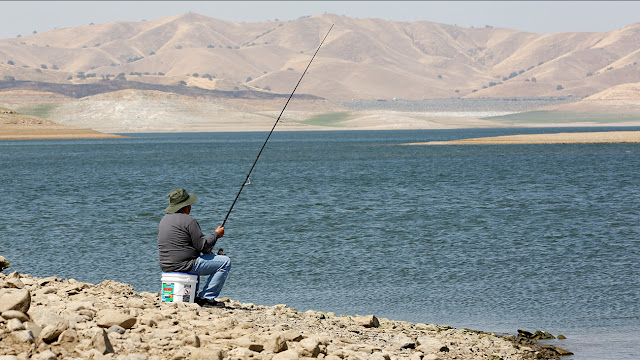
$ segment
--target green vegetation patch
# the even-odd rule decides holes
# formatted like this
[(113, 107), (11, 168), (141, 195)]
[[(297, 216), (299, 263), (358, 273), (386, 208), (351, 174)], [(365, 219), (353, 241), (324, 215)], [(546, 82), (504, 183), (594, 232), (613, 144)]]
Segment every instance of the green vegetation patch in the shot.
[(60, 105), (58, 104), (32, 104), (28, 105), (23, 105), (18, 108), (19, 112), (23, 114), (28, 115), (34, 116), (42, 118), (48, 118), (50, 113)]
[(530, 111), (521, 113), (499, 116), (487, 117), (482, 119), (495, 121), (513, 125), (524, 124), (561, 124), (568, 123), (585, 122), (601, 124), (611, 124), (620, 122), (635, 121), (640, 121), (640, 115), (630, 114), (594, 113), (589, 113), (554, 111)]
[(318, 126), (330, 126), (334, 127), (338, 126), (342, 126), (341, 123), (350, 119), (351, 117), (350, 112), (333, 112), (329, 113), (326, 113), (315, 115), (299, 123)]

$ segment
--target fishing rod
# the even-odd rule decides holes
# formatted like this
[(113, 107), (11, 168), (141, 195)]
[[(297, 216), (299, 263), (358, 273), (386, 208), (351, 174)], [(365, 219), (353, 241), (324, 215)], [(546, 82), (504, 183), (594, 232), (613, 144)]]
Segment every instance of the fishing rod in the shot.
[(269, 139), (280, 119), (287, 106), (311, 64), (314, 59), (320, 48), (323, 44), (330, 32), (334, 25), (333, 23), (329, 30), (321, 42), (311, 59), (293, 90), (272, 128), (260, 150), (243, 183), (231, 206), (222, 223), (221, 227), (225, 227), (224, 226), (232, 210), (249, 178), (249, 177), (255, 166), (267, 143)]

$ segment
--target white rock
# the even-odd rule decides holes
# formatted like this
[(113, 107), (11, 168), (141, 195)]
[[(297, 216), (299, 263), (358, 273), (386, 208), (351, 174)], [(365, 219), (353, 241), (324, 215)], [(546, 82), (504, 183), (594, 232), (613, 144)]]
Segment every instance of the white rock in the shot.
[(55, 360), (57, 359), (57, 355), (50, 350), (45, 350), (44, 352), (37, 354), (36, 355), (32, 357), (32, 359), (37, 360)]
[(285, 338), (284, 338), (283, 334), (277, 333), (264, 338), (263, 344), (265, 350), (273, 353), (279, 353), (288, 349)]
[(25, 289), (2, 288), (4, 289), (0, 289), (0, 313), (10, 310), (16, 310), (20, 311), (25, 314), (28, 312), (31, 302), (31, 296), (29, 290)]
[(418, 345), (417, 350), (418, 350), (426, 354), (433, 353), (439, 353), (441, 348), (447, 347), (443, 343), (436, 339), (428, 337), (419, 337), (416, 341)]
[(294, 350), (287, 350), (283, 352), (281, 352), (273, 356), (272, 360), (295, 360), (299, 359), (299, 357), (298, 353)]
[(112, 346), (106, 331), (102, 329), (92, 337), (91, 342), (91, 347), (96, 350), (101, 354), (114, 353), (114, 350)]
[(134, 326), (136, 322), (137, 318), (127, 314), (123, 313), (117, 310), (105, 309), (107, 310), (101, 310), (97, 313), (96, 317), (97, 317), (96, 321), (97, 325), (104, 328), (108, 328), (114, 325), (118, 325), (126, 329), (128, 329)]
[(20, 342), (24, 342), (35, 343), (35, 339), (31, 331), (27, 330), (21, 330), (23, 331), (18, 331), (12, 332), (12, 335)]
[(415, 342), (405, 334), (401, 333), (402, 334), (398, 334), (393, 340), (393, 343), (402, 349), (411, 348), (415, 348)]
[(7, 323), (7, 329), (10, 331), (19, 331), (27, 329), (24, 327), (23, 322), (16, 318), (12, 318), (14, 319), (10, 319)]
[(366, 315), (368, 316), (357, 317), (354, 319), (357, 325), (362, 326), (366, 328), (376, 328), (380, 326), (379, 321), (374, 315)]
[(50, 343), (58, 339), (58, 337), (62, 332), (68, 328), (68, 324), (62, 321), (58, 321), (43, 328), (40, 336), (45, 343)]
[(302, 340), (301, 339), (300, 343), (300, 351), (299, 355), (305, 357), (317, 357), (320, 352), (320, 348), (319, 347), (320, 343), (315, 339), (311, 338), (306, 338)]
[(22, 322), (25, 322), (29, 320), (27, 315), (24, 313), (20, 311), (16, 310), (7, 310), (9, 311), (2, 312), (1, 316), (5, 319), (18, 319)]

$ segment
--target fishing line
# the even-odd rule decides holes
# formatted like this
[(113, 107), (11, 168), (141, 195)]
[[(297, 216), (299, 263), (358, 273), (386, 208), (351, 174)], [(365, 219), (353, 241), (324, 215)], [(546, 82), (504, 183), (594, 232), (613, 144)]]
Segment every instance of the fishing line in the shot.
[(228, 212), (225, 217), (221, 225), (223, 228), (227, 220), (242, 191), (245, 185), (248, 183), (249, 177), (254, 168), (266, 145), (269, 139), (280, 119), (287, 106), (307, 71), (319, 50), (323, 44), (330, 32), (334, 25), (333, 23), (329, 30), (321, 42), (304, 71), (289, 97), (276, 121), (273, 126), (257, 156), (246, 177)]

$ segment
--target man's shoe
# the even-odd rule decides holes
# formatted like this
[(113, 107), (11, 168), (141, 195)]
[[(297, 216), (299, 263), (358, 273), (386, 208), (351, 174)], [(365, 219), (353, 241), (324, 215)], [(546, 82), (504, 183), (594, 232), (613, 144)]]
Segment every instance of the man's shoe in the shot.
[(222, 302), (218, 302), (218, 301), (201, 298), (196, 296), (195, 299), (195, 303), (196, 303), (202, 307), (207, 308), (224, 308), (225, 304)]

